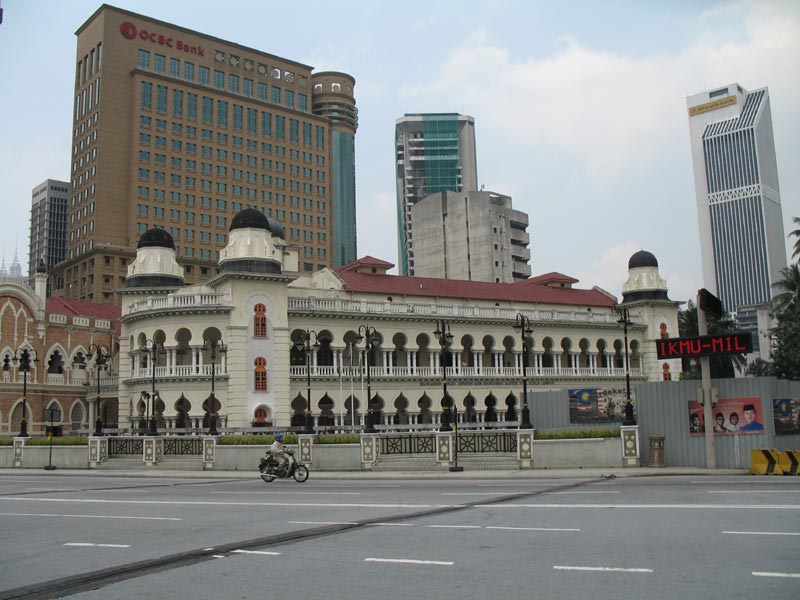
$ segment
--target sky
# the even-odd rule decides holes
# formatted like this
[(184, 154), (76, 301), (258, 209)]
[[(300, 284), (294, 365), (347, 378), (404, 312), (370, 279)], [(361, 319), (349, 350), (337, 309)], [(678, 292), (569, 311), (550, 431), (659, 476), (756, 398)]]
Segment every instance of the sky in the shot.
[[(686, 103), (686, 96), (737, 82), (748, 90), (769, 87), (786, 236), (795, 229), (791, 217), (800, 217), (800, 2), (795, 0), (758, 2), (539, 0), (354, 0), (287, 2), (258, 1), (114, 0), (113, 5), (324, 70), (344, 71), (356, 79), (355, 95), (359, 113), (356, 152), (358, 257), (369, 255), (397, 264), (394, 129), (396, 120), (408, 112), (458, 112), (475, 118), (478, 178), (485, 189), (512, 196), (514, 208), (530, 215), (531, 265), (533, 275), (556, 271), (580, 279), (579, 288), (599, 286), (620, 298), (630, 256), (642, 248), (655, 254), (673, 300), (687, 301), (703, 286)], [(0, 0), (5, 15), (0, 28), (0, 64), (2, 132), (0, 139), (0, 254), (8, 267), (16, 251), (26, 270), (31, 189), (48, 178), (68, 180), (76, 31), (101, 4), (93, 0)]]

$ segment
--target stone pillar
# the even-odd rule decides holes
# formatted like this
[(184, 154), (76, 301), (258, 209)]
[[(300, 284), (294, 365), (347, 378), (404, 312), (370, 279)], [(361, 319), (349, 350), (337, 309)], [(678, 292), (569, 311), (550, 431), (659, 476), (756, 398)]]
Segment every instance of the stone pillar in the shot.
[(531, 429), (529, 430), (517, 430), (517, 457), (520, 469), (533, 469), (533, 443), (535, 430)]
[(363, 434), (361, 436), (361, 455), (362, 469), (367, 470), (371, 470), (378, 459), (379, 451), (379, 439), (377, 435)]
[(144, 438), (143, 449), (143, 461), (148, 466), (155, 466), (162, 457), (163, 455), (163, 438), (159, 437), (152, 437), (148, 436)]
[(299, 461), (307, 465), (312, 464), (312, 454), (314, 435), (308, 435), (300, 434), (298, 437), (298, 441)]
[(621, 434), (623, 462), (623, 467), (637, 467), (641, 466), (640, 461), (640, 439), (638, 426), (621, 426)]
[(454, 434), (451, 430), (450, 432), (437, 432), (436, 435), (437, 461), (440, 465), (449, 465), (453, 459), (454, 438)]
[(88, 438), (89, 460), (89, 468), (93, 469), (106, 460), (108, 456), (108, 438), (104, 437), (92, 437), (94, 436)]
[(209, 470), (213, 469), (215, 458), (216, 437), (210, 436), (203, 436), (202, 442), (203, 470)]
[(13, 465), (15, 467), (21, 467), (23, 463), (23, 458), (25, 442), (27, 438), (23, 437), (13, 437), (13, 450), (14, 448)]

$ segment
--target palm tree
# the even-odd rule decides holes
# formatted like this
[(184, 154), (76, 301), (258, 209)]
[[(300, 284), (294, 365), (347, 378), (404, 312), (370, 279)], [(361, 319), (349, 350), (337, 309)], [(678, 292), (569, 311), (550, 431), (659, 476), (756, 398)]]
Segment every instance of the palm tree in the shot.
[(790, 237), (795, 237), (794, 247), (792, 255), (792, 258), (800, 258), (800, 217), (793, 217), (793, 223), (799, 227), (789, 234)]
[[(778, 315), (784, 312), (789, 308), (793, 306), (800, 306), (800, 265), (797, 262), (781, 270), (782, 279), (773, 284), (773, 287), (785, 291), (774, 296), (773, 301), (774, 312)], [(800, 238), (797, 242), (800, 243)]]

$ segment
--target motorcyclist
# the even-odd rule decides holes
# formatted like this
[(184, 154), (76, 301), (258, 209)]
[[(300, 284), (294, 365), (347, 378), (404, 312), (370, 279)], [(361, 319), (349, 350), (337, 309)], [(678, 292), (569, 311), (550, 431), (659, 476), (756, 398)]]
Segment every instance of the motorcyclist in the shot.
[(283, 473), (285, 467), (289, 465), (288, 451), (286, 447), (283, 443), (283, 435), (280, 433), (275, 433), (274, 440), (270, 448), (270, 452), (277, 465), (279, 472)]

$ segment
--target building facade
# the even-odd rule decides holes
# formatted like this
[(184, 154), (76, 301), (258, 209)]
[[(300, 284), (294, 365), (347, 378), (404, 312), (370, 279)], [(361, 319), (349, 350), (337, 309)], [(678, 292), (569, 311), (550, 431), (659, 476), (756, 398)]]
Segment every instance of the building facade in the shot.
[[(117, 340), (120, 310), (118, 306), (46, 297), (47, 275), (40, 262), (33, 288), (24, 280), (0, 279), (0, 363), (2, 370), (0, 377), (0, 435), (16, 435), (20, 433), (24, 411), (28, 435), (42, 436), (51, 424), (45, 417), (45, 409), (57, 409), (61, 417), (53, 422), (56, 434), (85, 433), (94, 426), (98, 414), (104, 427), (117, 428), (118, 358)], [(97, 369), (98, 348), (109, 358)], [(30, 359), (27, 372), (21, 359), (25, 351)]]
[[(693, 95), (687, 98), (702, 261), (704, 286), (720, 298), (726, 311), (737, 314), (746, 305), (752, 313), (753, 307), (768, 305), (774, 293), (773, 284), (781, 278), (781, 271), (787, 264), (781, 204), (768, 88), (749, 91), (738, 84), (731, 84), (714, 90)], [(755, 326), (755, 318), (739, 324), (751, 330)]]
[[(282, 226), (255, 210), (245, 210), (233, 219), (227, 246), (220, 253), (219, 273), (202, 284), (186, 285), (176, 259), (176, 245), (165, 230), (155, 229), (143, 234), (123, 292), (120, 345), (120, 428), (138, 429), (152, 416), (161, 431), (207, 426), (212, 413), (227, 431), (247, 431), (254, 427), (303, 427), (310, 415), (317, 427), (362, 427), (370, 412), (376, 425), (439, 423), (443, 413), (443, 374), (462, 422), (514, 421), (519, 417), (523, 372), (530, 391), (599, 389), (624, 394), (626, 355), (633, 383), (664, 379), (667, 372), (679, 373), (679, 363), (666, 367), (658, 361), (654, 342), (665, 332), (677, 332), (677, 303), (669, 301), (657, 264), (633, 265), (626, 286), (631, 318), (626, 349), (616, 299), (600, 289), (576, 289), (576, 280), (560, 275), (506, 284), (388, 275), (393, 264), (367, 256), (340, 268), (302, 273), (302, 257), (285, 242)], [(513, 327), (519, 314), (527, 317), (533, 330), (523, 346), (521, 332)], [(435, 332), (443, 322), (452, 335), (451, 344), (442, 346)]]
[(396, 169), (396, 188), (398, 225), (398, 253), (399, 271), (401, 275), (415, 275), (415, 244), (411, 216), (411, 207), (428, 195), (444, 191), (469, 191), (478, 189), (474, 121), (473, 117), (452, 113), (433, 113), (429, 114), (407, 114), (396, 121), (395, 134)]
[(225, 247), (230, 220), (245, 207), (256, 208), (285, 226), (288, 241), (302, 249), (302, 269), (309, 272), (335, 263), (335, 255), (355, 255), (355, 214), (353, 138), (357, 124), (353, 77), (337, 72), (314, 73), (312, 67), (104, 4), (77, 30), (77, 44), (67, 256), (53, 274), (54, 293), (59, 296), (103, 303), (120, 303), (116, 289), (122, 286), (139, 237), (154, 226), (169, 231), (175, 242), (187, 282), (199, 282), (215, 274), (219, 250)]
[[(54, 267), (66, 258), (66, 243), (68, 212), (68, 206), (70, 195), (69, 182), (48, 179), (33, 189), (32, 194), (29, 258), (29, 278), (33, 281), (36, 270), (43, 260), (47, 272), (51, 272)], [(50, 293), (48, 280), (48, 295)]]
[(501, 283), (508, 283), (529, 278), (531, 274), (528, 226), (529, 222), (527, 213), (513, 209), (511, 197), (488, 191), (468, 191), (458, 192), (444, 191), (429, 196), (411, 206), (411, 219), (413, 223), (416, 254), (415, 259), (415, 272), (416, 276)]

